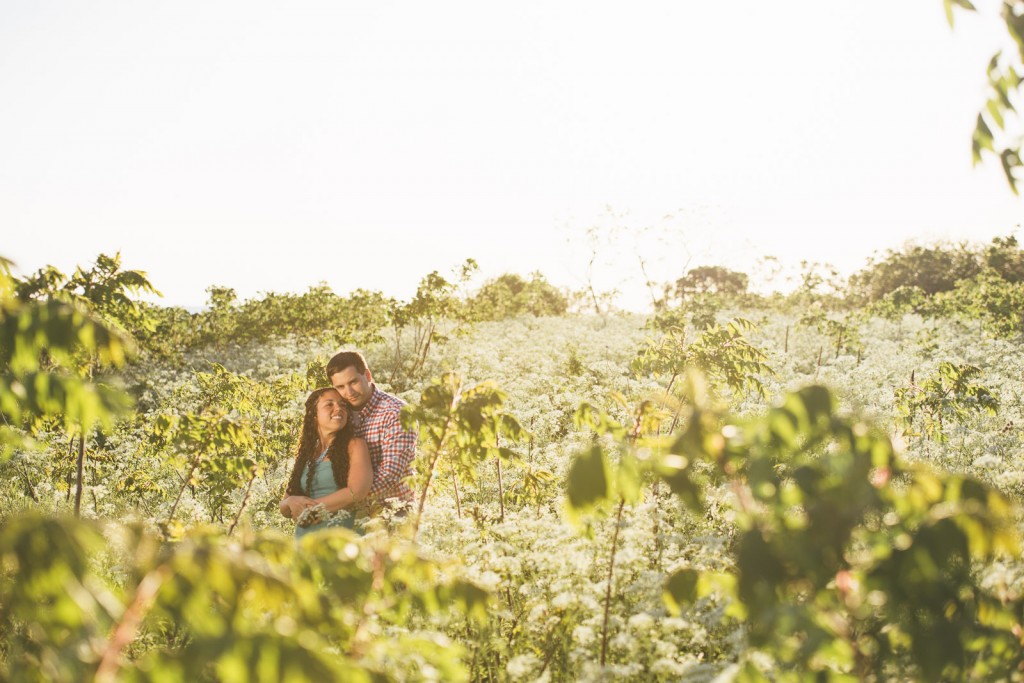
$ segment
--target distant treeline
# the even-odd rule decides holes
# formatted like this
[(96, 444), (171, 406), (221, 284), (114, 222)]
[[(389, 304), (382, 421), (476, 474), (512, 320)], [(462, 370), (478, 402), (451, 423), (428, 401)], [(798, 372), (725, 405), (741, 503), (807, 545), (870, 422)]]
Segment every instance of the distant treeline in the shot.
[[(314, 338), (332, 338), (340, 344), (363, 345), (380, 341), (387, 330), (411, 336), (415, 354), (423, 355), (454, 326), (525, 316), (561, 316), (572, 312), (610, 314), (613, 297), (585, 289), (576, 293), (553, 286), (540, 272), (525, 276), (506, 272), (470, 292), (466, 286), (478, 266), (471, 258), (450, 278), (433, 272), (422, 279), (413, 299), (404, 302), (377, 292), (360, 289), (341, 297), (323, 283), (303, 293), (270, 293), (241, 302), (233, 288), (209, 286), (207, 306), (199, 312), (135, 301), (129, 294), (156, 290), (141, 271), (122, 270), (119, 257), (100, 256), (91, 270), (79, 269), (70, 277), (49, 266), (15, 281), (16, 296), (24, 301), (54, 297), (81, 302), (130, 334), (143, 349), (170, 357), (188, 349), (262, 341), (292, 335)], [(1004, 336), (1024, 332), (1024, 254), (1015, 236), (997, 237), (987, 244), (941, 243), (890, 250), (844, 281), (826, 267), (806, 266), (799, 287), (787, 294), (757, 294), (749, 291), (749, 275), (720, 266), (692, 267), (673, 282), (651, 285), (653, 310), (660, 316), (675, 313), (679, 319), (705, 317), (730, 304), (769, 308), (805, 307), (811, 304), (826, 311), (858, 311), (878, 315), (963, 316), (981, 320), (991, 331)]]

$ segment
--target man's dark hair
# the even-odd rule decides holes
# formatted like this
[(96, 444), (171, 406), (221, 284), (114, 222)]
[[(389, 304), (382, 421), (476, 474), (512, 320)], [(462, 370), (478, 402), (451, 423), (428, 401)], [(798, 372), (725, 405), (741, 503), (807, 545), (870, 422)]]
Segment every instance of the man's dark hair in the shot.
[(366, 375), (368, 369), (365, 359), (360, 352), (352, 351), (344, 351), (337, 354), (331, 358), (326, 367), (326, 373), (328, 380), (335, 374), (344, 370), (350, 367), (354, 367), (359, 374)]

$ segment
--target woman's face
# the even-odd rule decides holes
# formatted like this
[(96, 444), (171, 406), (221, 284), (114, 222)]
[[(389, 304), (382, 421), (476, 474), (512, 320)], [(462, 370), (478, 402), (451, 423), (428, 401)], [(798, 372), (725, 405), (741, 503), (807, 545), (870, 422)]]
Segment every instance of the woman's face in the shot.
[(316, 408), (317, 423), (321, 434), (332, 434), (338, 432), (346, 426), (348, 419), (348, 408), (337, 391), (332, 389), (324, 392), (318, 397)]

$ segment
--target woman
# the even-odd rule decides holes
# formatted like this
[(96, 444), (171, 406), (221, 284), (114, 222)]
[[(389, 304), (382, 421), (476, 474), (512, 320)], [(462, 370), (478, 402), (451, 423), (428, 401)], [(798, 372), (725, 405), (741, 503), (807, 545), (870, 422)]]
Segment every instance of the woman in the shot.
[[(280, 511), (286, 517), (297, 520), (305, 509), (321, 504), (328, 514), (343, 509), (351, 510), (366, 497), (372, 482), (373, 473), (367, 444), (363, 439), (353, 436), (353, 426), (348, 407), (334, 388), (328, 387), (314, 390), (306, 400), (304, 418), (296, 458), (287, 488), (287, 495), (280, 503)], [(296, 529), (296, 537), (327, 526), (327, 521)], [(352, 517), (348, 516), (343, 525), (352, 528)]]

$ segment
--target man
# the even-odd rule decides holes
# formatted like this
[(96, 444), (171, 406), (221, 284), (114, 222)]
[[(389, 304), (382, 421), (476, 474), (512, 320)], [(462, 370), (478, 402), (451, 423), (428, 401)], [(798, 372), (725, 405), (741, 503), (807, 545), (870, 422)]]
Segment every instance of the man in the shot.
[(332, 385), (359, 416), (355, 435), (365, 440), (368, 445), (374, 473), (372, 484), (367, 497), (367, 506), (374, 511), (379, 510), (386, 500), (396, 498), (403, 502), (413, 503), (413, 492), (405, 481), (409, 475), (417, 441), (415, 433), (403, 429), (400, 422), (400, 412), (405, 403), (400, 399), (377, 389), (372, 380), (372, 375), (362, 355), (357, 352), (348, 351), (336, 354), (327, 364), (326, 373)]

